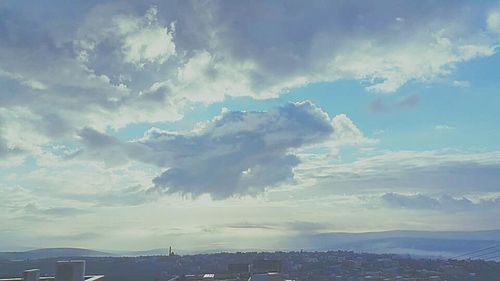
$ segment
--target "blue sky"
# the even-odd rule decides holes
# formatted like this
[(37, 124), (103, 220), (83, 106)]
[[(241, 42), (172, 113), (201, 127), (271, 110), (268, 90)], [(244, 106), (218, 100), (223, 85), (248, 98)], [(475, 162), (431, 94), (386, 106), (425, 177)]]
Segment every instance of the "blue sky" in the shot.
[(235, 3), (219, 1), (78, 1), (70, 5), (62, 1), (2, 1), (0, 11), (0, 250), (36, 247), (72, 246), (102, 249), (142, 249), (163, 247), (173, 244), (184, 250), (291, 248), (296, 237), (336, 231), (379, 231), (397, 229), (434, 230), (500, 229), (500, 176), (499, 83), (500, 3), (496, 1), (350, 2), (252, 1)]

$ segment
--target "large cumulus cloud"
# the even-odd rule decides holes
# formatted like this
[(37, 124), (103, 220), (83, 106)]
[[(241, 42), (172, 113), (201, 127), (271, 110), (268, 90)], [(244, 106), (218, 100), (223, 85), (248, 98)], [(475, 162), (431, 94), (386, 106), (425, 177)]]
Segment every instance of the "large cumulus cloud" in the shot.
[[(107, 155), (109, 159), (120, 160), (126, 157), (167, 168), (163, 173), (153, 179), (154, 188), (171, 193), (179, 193), (197, 196), (207, 193), (218, 199), (225, 198), (235, 195), (254, 195), (261, 192), (267, 187), (294, 180), (293, 168), (299, 164), (300, 160), (291, 150), (323, 142), (332, 137), (334, 126), (329, 116), (310, 102), (290, 103), (282, 107), (273, 108), (267, 111), (253, 112), (227, 111), (193, 131), (189, 133), (173, 133), (154, 128), (149, 130), (142, 139), (126, 143), (89, 128), (82, 130), (79, 134), (87, 148), (86, 154), (114, 151)], [(342, 119), (348, 119), (343, 114)]]
[[(142, 87), (124, 84), (113, 78), (125, 75), (124, 71), (115, 68), (112, 73), (101, 73), (88, 63), (91, 59), (91, 53), (86, 60), (83, 53), (93, 46), (90, 41), (83, 41), (78, 29), (61, 31), (53, 26), (38, 23), (35, 18), (27, 18), (25, 9), (2, 4), (0, 8), (0, 97), (0, 118), (3, 122), (2, 135), (7, 143), (33, 153), (41, 146), (54, 141), (63, 141), (73, 137), (75, 132), (89, 124), (99, 128), (122, 127), (132, 123), (148, 121), (171, 121), (180, 118), (178, 111), (184, 101), (146, 90), (142, 91)], [(111, 40), (116, 48), (112, 51), (121, 53), (120, 59), (133, 65), (136, 70), (146, 63), (161, 64), (176, 52), (172, 42), (162, 42), (172, 36), (169, 27), (158, 24), (153, 10), (139, 16), (112, 17), (117, 24), (106, 29), (103, 25), (101, 32), (111, 29), (117, 35)], [(99, 57), (102, 64), (112, 64)], [(136, 77), (137, 84), (141, 85), (140, 78)], [(77, 27), (83, 22), (73, 22)], [(59, 22), (60, 26), (70, 22)]]

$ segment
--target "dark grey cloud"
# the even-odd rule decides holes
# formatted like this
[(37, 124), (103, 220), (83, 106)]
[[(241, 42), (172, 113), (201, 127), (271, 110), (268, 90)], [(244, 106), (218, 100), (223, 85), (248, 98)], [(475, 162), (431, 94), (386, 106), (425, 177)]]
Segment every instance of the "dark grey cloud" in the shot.
[(414, 95), (408, 95), (403, 97), (397, 102), (397, 106), (398, 106), (401, 108), (412, 108), (416, 106), (417, 106), (420, 101), (420, 97), (418, 95), (412, 94)]
[(500, 197), (496, 197), (487, 199), (482, 199), (475, 202), (466, 197), (453, 197), (446, 194), (436, 197), (420, 194), (409, 195), (394, 193), (385, 193), (380, 197), (381, 201), (385, 206), (393, 208), (414, 209), (422, 209), (448, 211), (463, 211), (493, 208), (494, 209), (500, 207)]
[[(86, 127), (78, 132), (78, 135), (83, 145), (90, 149), (86, 150), (84, 156), (90, 158), (101, 159), (109, 166), (122, 165), (128, 163), (130, 158), (129, 156), (132, 152), (134, 144), (124, 143), (113, 137), (98, 131), (92, 128)], [(80, 157), (83, 151), (79, 150), (69, 156), (68, 158)]]
[(381, 98), (377, 98), (375, 99), (369, 103), (368, 107), (369, 111), (376, 113), (386, 111), (386, 106)]
[(289, 150), (322, 142), (331, 136), (334, 130), (329, 116), (311, 103), (307, 101), (300, 103), (290, 103), (284, 106), (260, 112), (244, 112), (232, 111), (224, 113), (208, 123), (201, 130), (186, 134), (174, 133), (153, 129), (149, 130), (143, 139), (133, 142), (124, 143), (104, 134), (89, 128), (82, 130), (80, 136), (87, 149), (84, 153), (99, 157), (108, 157), (107, 161), (118, 161), (121, 157), (125, 157), (168, 168), (161, 174), (152, 180), (156, 189), (169, 193), (178, 193), (198, 196), (206, 193), (217, 199), (221, 199), (236, 195), (254, 195), (262, 192), (265, 188), (289, 181), (293, 181), (293, 169), (301, 161)]
[(104, 148), (111, 147), (120, 143), (119, 142), (118, 140), (108, 135), (99, 132), (91, 128), (86, 127), (82, 129), (79, 133), (79, 135), (85, 145), (97, 148)]
[(297, 104), (289, 104), (283, 107), (272, 109), (266, 112), (229, 112), (222, 115), (220, 119), (207, 126), (201, 133), (194, 136), (168, 136), (148, 140), (142, 143), (148, 146), (156, 148), (161, 147), (174, 151), (175, 160), (166, 172), (152, 180), (157, 188), (164, 188), (169, 192), (187, 193), (196, 196), (206, 193), (210, 193), (212, 197), (220, 199), (235, 195), (256, 194), (262, 192), (265, 188), (280, 183), (293, 180), (293, 168), (300, 162), (297, 156), (289, 153), (290, 149), (321, 142), (333, 133), (333, 129), (328, 116), (309, 102)]
[(410, 109), (416, 107), (420, 102), (420, 95), (414, 94), (410, 94), (400, 98), (395, 102), (387, 102), (383, 99), (379, 97), (371, 101), (368, 106), (368, 110), (371, 112), (376, 113), (386, 112), (396, 110)]

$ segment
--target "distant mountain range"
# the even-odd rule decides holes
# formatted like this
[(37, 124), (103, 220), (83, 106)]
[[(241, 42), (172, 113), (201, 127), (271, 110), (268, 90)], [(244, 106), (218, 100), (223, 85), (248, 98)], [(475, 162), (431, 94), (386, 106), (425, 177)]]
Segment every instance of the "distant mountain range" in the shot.
[(322, 250), (335, 249), (350, 250), (359, 252), (382, 253), (408, 254), (414, 256), (437, 257), (451, 257), (455, 256), (494, 245), (500, 245), (500, 230), (488, 230), (486, 231), (396, 231), (357, 233), (323, 233), (309, 236), (302, 241), (303, 244), (307, 245), (306, 249), (313, 250)]
[(0, 259), (11, 260), (17, 260), (36, 259), (47, 258), (70, 257), (97, 257), (116, 256), (113, 254), (93, 250), (77, 248), (43, 248), (45, 249), (40, 249), (18, 252), (0, 252)]
[(76, 248), (44, 248), (42, 249), (38, 249), (25, 251), (11, 252), (0, 252), (0, 260), (22, 260), (31, 259), (54, 258), (64, 258), (87, 257), (113, 257), (136, 256), (149, 256), (168, 255), (169, 250), (165, 248), (140, 251), (100, 251), (88, 249)]
[[(463, 231), (388, 231), (382, 232), (348, 233), (336, 232), (294, 237), (289, 244), (295, 247), (288, 250), (297, 250), (301, 249), (322, 251), (331, 250), (350, 250), (358, 252), (384, 253), (407, 254), (414, 256), (431, 257), (451, 257), (495, 245), (500, 245), (500, 230), (490, 230), (486, 231), (473, 231), (469, 232)], [(19, 252), (0, 252), (0, 259), (9, 260), (17, 260), (51, 258), (100, 257), (141, 256), (168, 255), (168, 249), (156, 249), (144, 251), (99, 251), (76, 248), (48, 248)], [(261, 249), (271, 251), (275, 249)]]

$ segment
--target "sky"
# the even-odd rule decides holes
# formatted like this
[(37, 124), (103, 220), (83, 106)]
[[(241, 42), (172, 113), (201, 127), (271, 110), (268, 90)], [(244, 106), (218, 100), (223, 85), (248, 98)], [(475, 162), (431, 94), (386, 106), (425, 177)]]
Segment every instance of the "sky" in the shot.
[(268, 249), (293, 249), (299, 239), (320, 233), (404, 230), (475, 230), (500, 229), (500, 7), (496, 1), (76, 1), (0, 1), (0, 251), (48, 247), (80, 247), (110, 250), (138, 250), (169, 247), (186, 251)]

